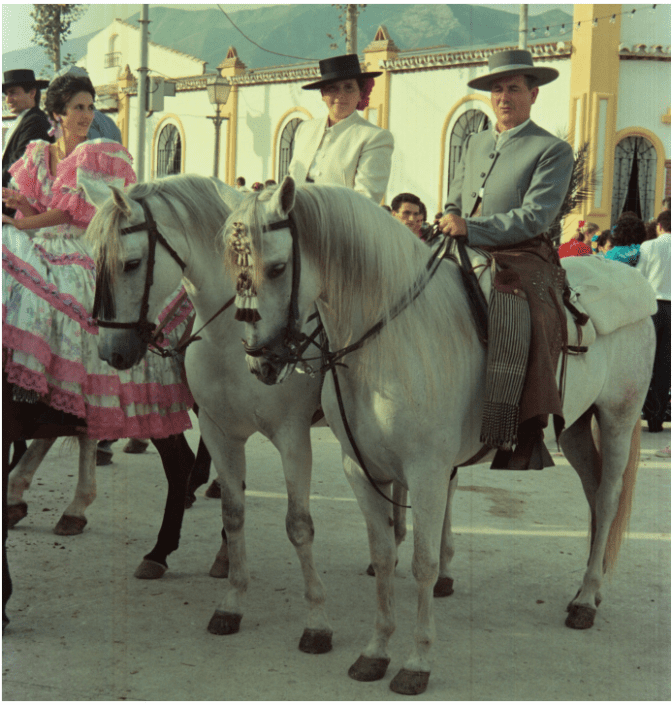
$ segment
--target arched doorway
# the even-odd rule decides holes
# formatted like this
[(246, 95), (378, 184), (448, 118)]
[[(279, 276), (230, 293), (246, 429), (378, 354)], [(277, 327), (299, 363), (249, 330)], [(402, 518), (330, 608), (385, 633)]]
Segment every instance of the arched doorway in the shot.
[(278, 182), (281, 182), (287, 174), (293, 153), (294, 140), (296, 132), (302, 120), (301, 118), (292, 118), (285, 126), (280, 137), (278, 171)]
[(612, 196), (611, 222), (614, 223), (623, 211), (632, 211), (645, 221), (655, 217), (655, 196), (657, 165), (657, 154), (654, 146), (647, 138), (637, 135), (631, 135), (626, 137), (616, 145), (614, 161), (614, 176)]
[(182, 142), (179, 130), (175, 125), (169, 123), (160, 132), (157, 142), (156, 177), (162, 177), (181, 173), (182, 169)]
[(490, 125), (490, 120), (486, 113), (477, 109), (466, 110), (456, 121), (450, 135), (447, 183), (448, 184), (447, 193), (450, 189), (450, 184), (454, 176), (461, 159), (468, 137), (472, 134), (488, 129)]

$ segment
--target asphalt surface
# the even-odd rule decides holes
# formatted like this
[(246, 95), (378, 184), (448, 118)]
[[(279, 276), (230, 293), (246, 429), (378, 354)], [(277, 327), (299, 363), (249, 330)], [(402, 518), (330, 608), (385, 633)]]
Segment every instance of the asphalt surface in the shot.
[[(314, 556), (328, 592), (327, 610), (334, 632), (334, 649), (326, 655), (307, 655), (297, 650), (306, 614), (298, 560), (284, 530), (285, 491), (279, 456), (269, 441), (258, 435), (248, 442), (246, 549), (252, 578), (239, 634), (218, 637), (207, 632), (208, 623), (228, 584), (207, 575), (219, 545), (221, 519), (218, 501), (204, 498), (201, 487), (196, 504), (186, 513), (180, 549), (169, 557), (169, 571), (158, 581), (135, 580), (133, 571), (154, 542), (167, 492), (158, 454), (152, 449), (140, 456), (123, 454), (117, 442), (112, 466), (98, 468), (98, 497), (87, 513), (89, 523), (81, 536), (63, 538), (51, 532), (76, 487), (76, 453), (57, 445), (52, 448), (25, 497), (30, 513), (10, 534), (8, 550), (15, 591), (9, 606), (10, 623), (3, 638), (3, 699), (8, 700), (406, 700), (388, 687), (410, 649), (416, 608), (415, 584), (411, 573), (412, 525), (402, 547), (395, 580), (397, 628), (390, 645), (392, 661), (383, 681), (362, 684), (348, 679), (347, 671), (371, 636), (375, 605), (374, 581), (364, 573), (369, 560), (364, 522), (340, 466), (340, 447), (327, 427), (312, 431), (314, 462), (311, 508), (316, 530)], [(580, 585), (588, 550), (588, 510), (577, 476), (558, 453), (555, 468), (537, 472), (490, 471), (485, 464), (462, 470), (454, 507), (457, 553), (453, 563), (455, 594), (436, 602), (437, 638), (432, 653), (434, 667), (424, 700), (670, 700), (670, 462), (653, 454), (671, 441), (668, 424), (662, 434), (642, 434), (643, 449), (630, 530), (612, 580), (605, 582), (604, 598), (592, 630), (574, 631), (564, 627), (565, 607)], [(198, 431), (190, 431), (188, 439), (195, 450)]]

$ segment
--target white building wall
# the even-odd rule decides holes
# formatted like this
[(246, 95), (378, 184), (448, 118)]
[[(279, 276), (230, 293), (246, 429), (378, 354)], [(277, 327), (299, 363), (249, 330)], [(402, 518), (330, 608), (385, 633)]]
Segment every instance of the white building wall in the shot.
[[(621, 4), (621, 11), (624, 15), (621, 19), (621, 43), (628, 45), (636, 43), (644, 43), (648, 45), (661, 45), (666, 48), (670, 46), (671, 9), (669, 3), (657, 4), (654, 10), (651, 4), (636, 4)], [(635, 14), (630, 13), (634, 8)]]
[[(620, 61), (619, 70), (619, 96), (617, 112), (617, 131), (632, 127), (641, 127), (653, 132), (661, 141), (665, 147), (665, 152), (668, 158), (670, 154), (670, 126), (663, 123), (661, 118), (670, 109), (670, 62), (652, 61), (641, 59)], [(647, 100), (641, 99), (644, 94)]]

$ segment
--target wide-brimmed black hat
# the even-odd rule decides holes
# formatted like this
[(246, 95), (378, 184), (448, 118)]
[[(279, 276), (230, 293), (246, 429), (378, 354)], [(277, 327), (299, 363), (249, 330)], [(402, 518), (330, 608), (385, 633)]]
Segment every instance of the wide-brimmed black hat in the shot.
[(36, 79), (33, 71), (24, 69), (17, 69), (3, 72), (3, 77), (2, 90), (3, 94), (10, 88), (19, 85), (29, 85), (40, 89), (45, 88), (49, 85), (49, 81)]
[(519, 74), (529, 75), (535, 78), (537, 87), (551, 82), (559, 76), (559, 72), (555, 69), (548, 67), (534, 66), (531, 53), (525, 50), (508, 50), (492, 54), (488, 59), (488, 73), (468, 82), (468, 86), (480, 90), (489, 91), (493, 82), (497, 79)]
[(373, 78), (382, 75), (381, 71), (373, 72), (362, 72), (360, 66), (359, 60), (357, 54), (350, 54), (330, 58), (319, 61), (319, 65), (321, 74), (321, 80), (301, 87), (305, 90), (312, 90), (319, 89), (328, 84), (337, 81), (353, 78)]

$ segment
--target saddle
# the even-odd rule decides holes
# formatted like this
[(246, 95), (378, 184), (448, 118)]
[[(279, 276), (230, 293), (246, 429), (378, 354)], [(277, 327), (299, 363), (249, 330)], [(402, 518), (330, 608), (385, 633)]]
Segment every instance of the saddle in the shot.
[[(513, 247), (476, 249), (467, 247), (458, 238), (456, 245), (473, 318), (480, 338), (487, 347), (486, 385), (481, 433), (481, 441), (485, 447), (499, 449), (491, 467), (495, 469), (539, 469), (555, 465), (543, 442), (543, 432), (549, 413), (554, 415), (557, 434), (563, 427), (561, 394), (567, 355), (584, 353), (595, 340), (595, 329), (571, 292), (552, 245), (544, 235)], [(562, 358), (560, 384), (556, 380), (558, 363)]]

